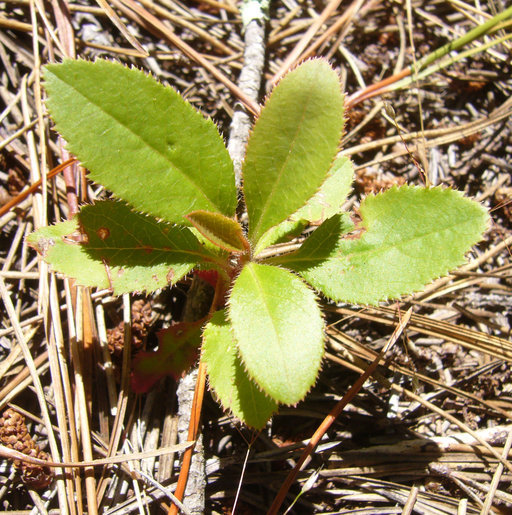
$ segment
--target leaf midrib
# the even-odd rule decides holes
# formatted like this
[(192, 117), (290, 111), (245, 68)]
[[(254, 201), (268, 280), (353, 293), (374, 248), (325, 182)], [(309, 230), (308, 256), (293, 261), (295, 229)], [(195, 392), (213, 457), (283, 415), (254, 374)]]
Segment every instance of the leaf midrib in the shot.
[[(156, 252), (174, 254), (179, 254), (197, 257), (202, 259), (214, 257), (205, 253), (202, 247), (196, 250), (171, 247), (176, 245), (169, 236), (160, 231), (161, 235), (168, 239), (169, 247), (151, 245), (146, 245), (144, 241), (140, 239), (139, 235), (127, 228), (125, 224), (121, 223), (119, 219), (109, 216), (104, 213), (99, 212), (92, 214), (96, 217), (101, 216), (103, 220), (108, 221), (105, 225), (115, 225), (121, 228), (130, 237), (138, 243), (137, 247), (129, 246), (117, 246), (113, 247), (109, 245), (95, 246), (88, 244), (83, 246), (86, 251), (88, 250), (100, 252), (141, 252), (148, 253), (148, 249), (151, 248), (151, 253)], [(139, 223), (146, 223), (154, 229), (156, 220), (146, 217), (145, 219), (141, 219)], [(186, 227), (184, 230), (188, 230)]]
[[(249, 270), (254, 281), (256, 288), (260, 294), (260, 298), (261, 298), (265, 308), (267, 315), (271, 321), (272, 329), (274, 333), (275, 337), (275, 341), (279, 344), (279, 348), (281, 348), (282, 340), (276, 327), (274, 322), (274, 318), (272, 315), (266, 300), (267, 296), (268, 296), (262, 286), (258, 276), (255, 270), (250, 266)], [(290, 384), (290, 375), (287, 370), (283, 371), (286, 376), (286, 384)], [(281, 354), (281, 361), (285, 366), (287, 362)], [(259, 266), (265, 266), (264, 264)]]
[[(285, 257), (279, 262), (285, 265), (287, 261), (298, 262), (324, 262), (333, 259), (349, 259), (355, 256), (361, 256), (374, 254), (380, 252), (385, 252), (394, 248), (399, 248), (405, 244), (411, 243), (417, 240), (428, 237), (434, 234), (438, 234), (450, 230), (450, 229), (462, 226), (472, 222), (472, 218), (439, 230), (434, 230), (424, 233), (421, 235), (406, 240), (402, 240), (397, 244), (390, 244), (386, 245), (385, 242), (377, 247), (375, 246), (366, 250), (358, 252), (353, 252), (345, 254), (339, 254), (341, 249), (337, 250), (335, 255), (326, 257), (297, 257), (286, 261)], [(340, 239), (340, 243), (344, 241)]]
[(111, 113), (104, 109), (90, 97), (86, 94), (60, 76), (53, 74), (56, 78), (68, 86), (78, 94), (88, 101), (97, 108), (109, 118), (117, 122), (122, 127), (139, 139), (148, 147), (158, 155), (162, 157), (167, 164), (168, 162), (172, 169), (179, 173), (181, 177), (191, 184), (197, 191), (199, 191), (209, 204), (215, 207), (218, 211), (222, 213), (222, 209), (213, 202), (198, 184), (189, 176), (177, 166), (164, 154), (139, 134), (130, 129), (131, 128), (123, 123)]
[[(296, 143), (298, 135), (302, 127), (306, 112), (308, 107), (311, 102), (312, 92), (312, 88), (309, 89), (307, 102), (303, 103), (304, 108), (302, 114), (301, 121), (298, 125), (291, 143), (289, 149), (287, 156), (282, 165), (277, 178), (274, 182), (270, 193), (264, 203), (259, 220), (258, 221), (254, 228), (254, 234), (258, 235), (258, 241), (265, 231), (259, 236), (259, 229), (265, 216), (267, 215), (269, 202), (273, 199), (276, 190), (281, 181), (281, 179), (289, 161), (292, 157), (293, 153), (293, 149)], [(304, 206), (302, 206), (297, 209), (300, 209)]]
[(103, 246), (105, 247), (90, 246), (89, 244), (85, 244), (84, 247), (86, 250), (111, 252), (115, 251), (120, 252), (143, 252), (149, 255), (151, 253), (155, 252), (159, 252), (165, 254), (184, 254), (205, 257), (205, 254), (198, 251), (192, 251), (181, 249), (177, 249), (163, 248), (152, 246), (122, 247), (117, 247)]

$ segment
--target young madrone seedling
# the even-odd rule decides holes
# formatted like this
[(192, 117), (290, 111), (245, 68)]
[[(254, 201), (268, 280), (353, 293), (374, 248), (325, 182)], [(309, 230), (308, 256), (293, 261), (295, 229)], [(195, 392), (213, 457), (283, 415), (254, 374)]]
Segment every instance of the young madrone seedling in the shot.
[[(337, 157), (344, 123), (344, 100), (338, 76), (325, 60), (317, 59), (305, 62), (286, 75), (273, 90), (256, 121), (248, 143), (243, 168), (243, 194), (248, 217), (247, 229), (236, 219), (237, 193), (232, 163), (218, 130), (175, 91), (141, 72), (110, 61), (71, 61), (47, 66), (44, 75), (48, 110), (71, 151), (89, 171), (89, 178), (111, 192), (114, 198), (83, 206), (74, 219), (35, 231), (27, 240), (53, 268), (86, 286), (112, 289), (114, 293), (151, 292), (176, 283), (192, 271), (213, 271), (218, 294), (209, 318), (193, 324), (175, 324), (164, 334), (159, 351), (136, 362), (136, 387), (143, 389), (166, 372), (178, 373), (194, 359), (194, 348), (201, 346), (201, 360), (205, 361), (210, 385), (222, 405), (249, 426), (261, 429), (280, 404), (293, 405), (305, 397), (318, 376), (324, 350), (324, 323), (317, 296), (321, 294), (331, 300), (361, 304), (374, 304), (422, 289), (424, 285), (463, 263), (465, 253), (480, 239), (489, 218), (484, 207), (450, 188), (402, 186), (363, 199), (358, 213), (362, 220), (356, 231), (349, 214), (342, 211), (353, 177), (353, 166), (347, 158)], [(272, 246), (302, 232), (306, 226), (317, 227), (297, 250), (286, 253), (270, 252)]]

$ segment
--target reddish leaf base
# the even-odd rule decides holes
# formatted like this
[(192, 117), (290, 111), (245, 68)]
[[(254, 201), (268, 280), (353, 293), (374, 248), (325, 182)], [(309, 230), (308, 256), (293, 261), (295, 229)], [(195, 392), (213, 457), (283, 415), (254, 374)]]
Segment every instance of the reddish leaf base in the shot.
[(181, 322), (174, 324), (170, 327), (158, 332), (159, 346), (157, 351), (147, 352), (140, 352), (134, 357), (132, 365), (131, 386), (135, 393), (146, 393), (160, 379), (166, 375), (172, 375), (176, 380), (191, 367), (198, 357), (202, 334), (202, 328), (204, 320), (192, 323)]
[(197, 270), (193, 273), (208, 283), (214, 288), (216, 288), (216, 286), (218, 278), (218, 272), (215, 270)]

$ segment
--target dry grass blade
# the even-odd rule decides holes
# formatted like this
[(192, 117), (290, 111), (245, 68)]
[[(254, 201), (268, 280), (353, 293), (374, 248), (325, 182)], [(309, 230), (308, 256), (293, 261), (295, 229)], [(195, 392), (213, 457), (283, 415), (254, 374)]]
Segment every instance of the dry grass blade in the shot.
[(105, 13), (125, 38), (134, 48), (140, 55), (142, 57), (148, 57), (149, 55), (145, 49), (129, 31), (126, 26), (121, 20), (114, 10), (110, 6), (105, 0), (96, 0)]
[(183, 451), (192, 446), (195, 442), (188, 442), (183, 444), (179, 444), (169, 447), (162, 447), (158, 449), (150, 451), (126, 454), (88, 461), (84, 461), (56, 462), (35, 458), (4, 446), (0, 444), (0, 454), (5, 457), (36, 465), (55, 468), (87, 468), (118, 464), (132, 461), (136, 461), (172, 453)]
[(336, 405), (316, 431), (312, 437), (294, 468), (288, 476), (274, 500), (269, 510), (269, 515), (278, 513), (288, 491), (305, 461), (310, 455), (318, 444), (329, 428), (336, 420), (342, 411), (363, 386), (365, 382), (376, 369), (380, 361), (399, 338), (409, 321), (412, 312), (412, 308), (407, 311), (399, 322), (384, 348), (366, 370), (361, 371), (361, 375), (354, 384)]
[[(429, 336), (441, 338), (472, 350), (476, 350), (506, 361), (512, 361), (512, 344), (509, 340), (477, 331), (464, 328), (451, 323), (433, 319), (431, 317), (413, 314), (411, 318), (410, 329)], [(334, 311), (340, 314), (352, 316), (356, 316), (361, 319), (370, 320), (384, 324), (388, 326), (392, 326), (396, 323), (398, 315), (394, 309), (387, 307), (380, 307), (376, 308), (366, 308), (363, 310), (344, 308), (336, 308)]]
[[(485, 401), (473, 394), (456, 385), (451, 384), (449, 385), (419, 372), (411, 370), (392, 361), (388, 367), (395, 372), (409, 377), (414, 381), (419, 381), (428, 384), (437, 389), (438, 395), (441, 396), (449, 392), (458, 397), (465, 399), (490, 411), (495, 412), (503, 417), (508, 418), (511, 411), (506, 409), (509, 405), (509, 403), (498, 404), (497, 402)], [(342, 332), (330, 329), (329, 334), (332, 339), (330, 342), (336, 349), (340, 342), (348, 349), (352, 358), (359, 358), (365, 360), (373, 360), (376, 355), (375, 351), (367, 349), (366, 347)], [(475, 370), (475, 376), (479, 373), (485, 373), (497, 367), (502, 361), (497, 360), (480, 369)]]
[[(500, 462), (497, 467), (490, 485), (488, 493), (486, 497), (485, 502), (482, 508), (482, 515), (488, 514), (491, 510), (493, 499), (496, 495), (501, 476), (503, 472), (503, 467)], [(502, 458), (505, 459), (508, 457), (510, 449), (512, 446), (512, 431), (509, 431), (507, 437), (503, 450), (502, 454)], [(510, 499), (512, 501), (512, 495)]]
[(171, 23), (180, 25), (194, 33), (203, 40), (222, 53), (228, 56), (232, 56), (234, 54), (234, 50), (213, 35), (196, 24), (198, 20), (191, 19), (191, 22), (182, 16), (181, 17), (173, 14), (168, 10), (152, 2), (145, 0), (141, 2), (147, 9), (153, 10), (161, 18), (167, 19)]
[(259, 106), (249, 98), (231, 81), (214, 66), (195, 50), (182, 40), (156, 17), (131, 0), (122, 0), (122, 4), (117, 0), (115, 3), (128, 15), (136, 19), (139, 17), (160, 33), (164, 35), (168, 40), (188, 57), (200, 65), (214, 77), (227, 87), (228, 90), (233, 94), (250, 110), (253, 115), (259, 114)]
[[(402, 135), (404, 140), (408, 142), (422, 138), (426, 138), (425, 144), (427, 148), (432, 148), (440, 145), (447, 144), (471, 136), (480, 132), (487, 127), (497, 124), (509, 118), (512, 113), (512, 99), (507, 99), (501, 106), (492, 112), (478, 120), (473, 121), (457, 126), (439, 129), (426, 130), (422, 132), (413, 132)], [(384, 146), (393, 145), (400, 142), (402, 137), (395, 135), (378, 140), (350, 147), (343, 151), (343, 154), (349, 156), (368, 151)], [(376, 161), (373, 161), (369, 164), (380, 163), (389, 160), (395, 159), (408, 154), (406, 148), (401, 149)]]
[[(19, 325), (15, 311), (3, 278), (0, 277), (0, 294), (12, 325), (14, 329), (16, 336), (24, 357), (25, 362), (30, 372), (31, 378), (36, 390), (38, 400), (41, 412), (48, 434), (50, 447), (53, 459), (59, 461), (59, 452), (56, 438), (54, 434), (43, 389), (39, 377), (36, 367), (29, 348), (26, 342), (25, 337)], [(61, 502), (64, 502), (62, 497), (64, 493), (62, 480), (58, 480), (59, 495), (61, 496)]]
[[(333, 14), (340, 4), (340, 0), (330, 0), (320, 15), (310, 27), (308, 30), (302, 37), (293, 50), (287, 57), (279, 69), (274, 75), (271, 82), (275, 85), (285, 73), (292, 68), (294, 64), (299, 60), (300, 56), (310, 41), (320, 29), (325, 21)], [(360, 0), (356, 0), (356, 5), (360, 4)]]
[[(0, 217), (2, 217), (25, 199), (35, 192), (38, 191), (41, 186), (41, 178), (40, 180), (35, 181), (32, 185), (21, 192), (15, 197), (0, 207)], [(57, 167), (47, 174), (47, 179), (52, 178), (59, 173), (64, 169), (70, 165), (76, 162), (76, 158), (71, 158), (59, 165)]]

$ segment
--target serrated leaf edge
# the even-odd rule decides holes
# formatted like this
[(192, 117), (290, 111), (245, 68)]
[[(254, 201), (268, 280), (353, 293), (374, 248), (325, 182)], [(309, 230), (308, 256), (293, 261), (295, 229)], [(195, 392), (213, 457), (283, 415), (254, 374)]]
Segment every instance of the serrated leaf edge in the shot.
[[(231, 322), (228, 317), (228, 310), (226, 306), (224, 309), (228, 323), (229, 321), (229, 329), (232, 339), (236, 346), (236, 355), (238, 360), (247, 376), (252, 383), (258, 390), (261, 393), (268, 399), (276, 404), (276, 409), (270, 414), (269, 419), (275, 414), (278, 413), (279, 409), (280, 403), (274, 399), (264, 391), (258, 383), (252, 379), (245, 366), (245, 364), (241, 358), (239, 353), (238, 344), (235, 338)], [(247, 426), (248, 424), (234, 413), (232, 409), (224, 403), (222, 399), (218, 394), (216, 388), (211, 384), (208, 364), (205, 360), (205, 364), (207, 375), (207, 382), (209, 390), (214, 392), (217, 401), (221, 406), (224, 411), (229, 413), (233, 418)], [(203, 343), (204, 341), (204, 332), (209, 320), (203, 325)], [(200, 356), (201, 361), (203, 358), (203, 345), (201, 345)], [(254, 428), (258, 430), (262, 428)]]
[[(271, 266), (285, 270), (296, 276), (314, 295), (314, 300), (319, 308), (320, 316), (322, 320), (323, 329), (322, 348), (322, 354), (316, 376), (314, 381), (301, 399), (300, 399), (295, 403), (284, 403), (275, 399), (268, 394), (258, 382), (248, 368), (240, 353), (238, 341), (234, 333), (230, 312), (230, 304), (231, 294), (236, 278), (232, 281), (232, 285), (226, 303), (226, 316), (229, 322), (233, 340), (237, 347), (237, 354), (244, 369), (250, 379), (258, 388), (264, 394), (279, 405), (294, 407), (299, 403), (303, 401), (316, 384), (319, 378), (325, 356), (325, 316), (323, 311), (320, 306), (320, 300), (315, 288), (310, 285), (305, 279), (296, 272), (283, 266), (265, 263), (261, 263), (267, 266)], [(238, 274), (239, 275), (242, 270), (240, 270)]]
[[(191, 107), (196, 113), (200, 115), (207, 124), (214, 127), (220, 139), (223, 140), (217, 126), (210, 117), (206, 116), (199, 110), (189, 102), (175, 89), (169, 86), (163, 84), (151, 73), (139, 68), (133, 64), (128, 67), (116, 60), (103, 58), (96, 58), (92, 61), (81, 58), (76, 59), (65, 59), (60, 63), (53, 63), (45, 66), (45, 70), (51, 70), (52, 67), (69, 62), (76, 62), (76, 61), (93, 64), (100, 61), (113, 63), (137, 72), (143, 76), (151, 79), (157, 84), (160, 89), (171, 89), (177, 94), (181, 101)], [(185, 181), (193, 185), (209, 203), (217, 209), (219, 213), (224, 213), (204, 192), (200, 185), (198, 184), (185, 174), (178, 167), (173, 167)], [(59, 123), (55, 122), (51, 114), (51, 110), (47, 105), (47, 109), (51, 118), (54, 122), (54, 128), (60, 135)], [(108, 116), (113, 119), (129, 131), (129, 128), (122, 124), (109, 113), (105, 112), (101, 107), (97, 106)], [(82, 161), (79, 156), (74, 154), (70, 149), (70, 153), (75, 156), (84, 167), (88, 169), (87, 161)], [(110, 187), (95, 179), (92, 176), (88, 178), (94, 183), (106, 187), (110, 190)], [(112, 196), (122, 202), (129, 203), (123, 198), (112, 191)], [(143, 141), (157, 153), (162, 154), (149, 142)], [(155, 215), (147, 211), (140, 211), (140, 213), (155, 217)], [(70, 148), (74, 145), (70, 142), (66, 141), (66, 148)], [(46, 80), (43, 80), (43, 86), (47, 91)], [(77, 95), (78, 93), (89, 101), (88, 97), (77, 91)], [(94, 175), (96, 173), (90, 170), (90, 174)], [(173, 221), (166, 221), (169, 223), (176, 223)], [(70, 87), (72, 87), (69, 83), (65, 83)], [(48, 105), (48, 98), (46, 102)]]
[[(328, 60), (321, 57), (310, 57), (298, 62), (288, 70), (286, 74), (282, 75), (270, 91), (265, 95), (264, 100), (261, 104), (261, 108), (257, 118), (255, 118), (248, 135), (247, 141), (250, 141), (256, 123), (260, 117), (262, 111), (275, 89), (284, 78), (290, 73), (306, 62), (315, 61), (321, 61), (327, 63), (335, 73), (339, 76), (338, 72), (331, 66)], [(338, 157), (344, 157), (340, 155), (342, 148), (341, 141), (345, 132), (348, 118), (347, 115), (347, 97), (345, 93), (342, 89), (341, 81), (339, 81), (340, 91), (343, 101), (343, 123), (340, 131), (337, 150), (325, 172), (324, 183), (327, 178), (327, 174)], [(259, 240), (261, 240), (267, 232), (276, 227), (281, 223), (288, 220), (296, 213), (306, 205), (309, 200), (315, 196), (320, 190), (323, 184), (322, 183), (311, 197), (304, 204), (295, 211), (279, 222), (271, 227), (260, 236), (257, 241), (252, 242), (254, 247), (257, 248)], [(260, 253), (268, 247), (263, 247), (265, 248), (258, 249), (258, 253)]]
[[(352, 299), (348, 297), (341, 299), (330, 295), (326, 292), (310, 284), (304, 276), (299, 272), (286, 268), (285, 264), (279, 264), (284, 268), (300, 276), (313, 291), (318, 292), (329, 299), (336, 302), (343, 302), (363, 306), (377, 306), (382, 303), (410, 298), (415, 294), (424, 290), (425, 287), (433, 283), (439, 279), (448, 275), (453, 271), (464, 265), (466, 260), (465, 256), (471, 251), (471, 247), (464, 255), (456, 266), (448, 268), (434, 277), (427, 283), (397, 297), (390, 297), (388, 296), (380, 298), (372, 303), (367, 303)], [(471, 197), (464, 195), (464, 193), (458, 190), (440, 185), (428, 188), (427, 187), (405, 184), (400, 186), (394, 185), (392, 187), (382, 191), (369, 193), (363, 200), (370, 198), (374, 198), (392, 189), (396, 190), (407, 189), (419, 190), (426, 189), (436, 189), (442, 191), (452, 191), (461, 198), (471, 200), (480, 206), (487, 216), (486, 226), (483, 230), (483, 234), (487, 230), (490, 218), (487, 209), (479, 202)], [(358, 234), (358, 239), (366, 232), (368, 228), (363, 219), (359, 225), (355, 227), (354, 231), (360, 231)], [(472, 247), (482, 240), (477, 240), (470, 246)]]

